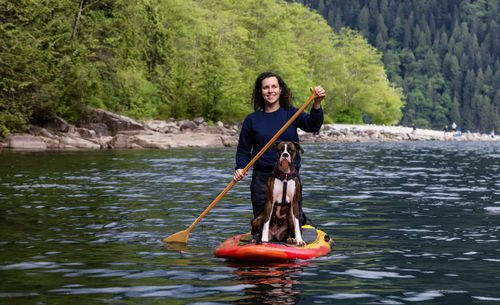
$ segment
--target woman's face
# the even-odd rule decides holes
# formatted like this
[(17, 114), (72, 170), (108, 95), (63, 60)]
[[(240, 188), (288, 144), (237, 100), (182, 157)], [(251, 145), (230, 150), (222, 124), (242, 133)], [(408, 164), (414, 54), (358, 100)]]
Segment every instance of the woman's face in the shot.
[(262, 80), (262, 95), (267, 105), (274, 105), (279, 99), (281, 91), (281, 89), (279, 85), (278, 80), (276, 77), (272, 76), (273, 77), (269, 77)]

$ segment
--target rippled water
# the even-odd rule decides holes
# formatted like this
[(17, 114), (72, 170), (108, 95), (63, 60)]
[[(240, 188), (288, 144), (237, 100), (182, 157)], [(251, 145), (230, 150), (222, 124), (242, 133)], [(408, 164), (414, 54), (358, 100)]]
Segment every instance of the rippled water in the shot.
[(495, 304), (500, 303), (500, 142), (455, 142), (360, 143), (356, 144), (308, 144), (303, 159), (304, 207), (309, 218), (335, 239), (336, 245), (330, 254), (316, 259), (276, 265), (234, 263), (215, 258), (212, 253), (215, 247), (228, 237), (248, 231), (251, 212), (248, 189), (249, 179), (236, 185), (191, 232), (187, 247), (179, 248), (161, 243), (162, 238), (188, 227), (231, 180), (234, 149), (178, 149), (159, 151), (113, 151), (46, 153), (27, 153), (4, 151), (0, 156), (0, 304)]

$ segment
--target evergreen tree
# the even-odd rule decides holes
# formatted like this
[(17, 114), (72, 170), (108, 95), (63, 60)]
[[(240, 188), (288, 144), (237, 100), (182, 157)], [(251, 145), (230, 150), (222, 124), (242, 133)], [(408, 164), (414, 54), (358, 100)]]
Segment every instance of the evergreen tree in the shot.
[[(479, 124), (482, 132), (487, 132), (484, 122), (500, 116), (500, 108), (490, 108), (494, 115), (473, 114), (475, 121), (469, 118), (469, 111), (477, 113), (489, 107), (484, 106), (486, 99), (493, 105), (500, 82), (493, 72), (485, 73), (489, 66), (492, 71), (497, 71), (500, 67), (500, 42), (498, 17), (500, 13), (500, 2), (491, 0), (479, 1), (460, 0), (456, 1), (441, 1), (437, 0), (423, 1), (416, 0), (406, 1), (371, 0), (335, 1), (324, 1), (330, 9), (338, 9), (348, 12), (349, 16), (341, 15), (343, 25), (358, 31), (384, 54), (384, 62), (389, 79), (393, 82), (402, 84), (404, 92), (408, 98), (401, 124), (409, 124), (416, 115), (426, 119), (433, 128), (442, 128), (441, 124), (442, 116), (434, 117), (426, 110), (430, 107), (420, 107), (429, 103), (442, 105), (440, 95), (445, 94), (444, 100), (451, 101), (452, 107), (444, 107), (447, 118), (456, 118), (463, 121), (464, 128), (475, 130)], [(478, 76), (479, 70), (483, 71), (481, 95), (471, 95), (469, 88), (471, 80), (466, 76), (472, 72)], [(439, 90), (431, 89), (425, 79), (434, 81), (439, 73), (446, 80)], [(381, 16), (388, 29), (386, 38), (380, 31)], [(312, 4), (311, 0), (302, 2)], [(357, 20), (352, 16), (360, 16)]]

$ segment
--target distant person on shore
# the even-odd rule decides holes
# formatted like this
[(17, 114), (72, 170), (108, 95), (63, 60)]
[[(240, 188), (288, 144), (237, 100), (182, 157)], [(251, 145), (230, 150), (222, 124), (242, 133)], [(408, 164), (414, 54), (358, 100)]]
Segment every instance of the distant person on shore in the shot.
[(452, 131), (455, 132), (457, 131), (457, 126), (455, 122), (453, 122), (452, 125)]
[(446, 133), (448, 132), (448, 125), (445, 125), (443, 129), (444, 134), (446, 137)]
[(493, 128), (490, 134), (490, 137), (493, 138), (495, 137), (495, 131)]
[(412, 123), (412, 130), (413, 128), (412, 133), (415, 134), (416, 132), (416, 127), (414, 123)]

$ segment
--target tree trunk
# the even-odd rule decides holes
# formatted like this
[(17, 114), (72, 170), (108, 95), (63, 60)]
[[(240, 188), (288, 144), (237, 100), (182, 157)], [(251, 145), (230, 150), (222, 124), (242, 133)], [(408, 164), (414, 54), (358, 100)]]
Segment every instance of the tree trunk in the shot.
[(77, 29), (81, 16), (83, 10), (84, 0), (81, 0), (80, 3), (79, 9), (77, 14), (76, 17), (74, 25), (73, 32), (71, 38), (74, 38), (76, 36), (77, 30)]

